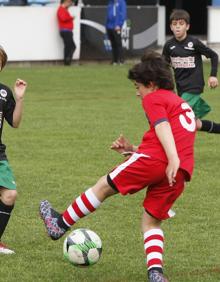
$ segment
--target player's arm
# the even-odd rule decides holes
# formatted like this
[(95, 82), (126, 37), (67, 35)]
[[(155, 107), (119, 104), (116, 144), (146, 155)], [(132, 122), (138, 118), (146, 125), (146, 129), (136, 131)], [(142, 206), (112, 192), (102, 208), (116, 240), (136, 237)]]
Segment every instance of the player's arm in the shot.
[(115, 141), (114, 140), (110, 148), (121, 154), (125, 156), (131, 155), (132, 153), (136, 152), (138, 147), (130, 143), (130, 141), (121, 134)]
[(162, 55), (166, 61), (170, 64), (171, 62), (169, 52), (169, 48), (167, 43), (165, 43), (165, 44), (162, 51)]
[(211, 64), (211, 68), (210, 75), (208, 79), (208, 86), (211, 88), (216, 88), (218, 85), (217, 70), (218, 72), (218, 54), (213, 50), (205, 45), (199, 40), (197, 40), (196, 47), (197, 49), (200, 53), (208, 58), (210, 58)]
[(16, 103), (15, 106), (13, 113), (13, 127), (18, 128), (22, 118), (23, 106), (23, 100), (25, 92), (27, 85), (27, 84), (24, 80), (18, 79), (17, 79), (14, 86), (14, 94)]
[(210, 54), (211, 66), (211, 70), (210, 75), (208, 79), (208, 86), (211, 88), (216, 88), (218, 85), (217, 71), (218, 69), (218, 54), (211, 49), (210, 48), (211, 53), (210, 51), (211, 56)]
[(170, 186), (171, 186), (175, 183), (175, 179), (177, 172), (179, 168), (180, 162), (177, 152), (175, 142), (172, 131), (170, 125), (168, 121), (163, 121), (155, 126), (155, 131), (157, 136), (159, 140), (162, 145), (167, 157), (168, 161), (168, 165), (166, 169), (166, 173), (168, 180)]

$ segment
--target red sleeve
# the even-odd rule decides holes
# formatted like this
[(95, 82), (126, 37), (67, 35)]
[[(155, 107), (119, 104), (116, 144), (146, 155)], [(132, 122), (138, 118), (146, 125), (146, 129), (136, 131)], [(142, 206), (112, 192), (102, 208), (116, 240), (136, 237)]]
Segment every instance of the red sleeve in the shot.
[(144, 97), (142, 104), (145, 112), (151, 125), (151, 126), (155, 127), (158, 124), (164, 121), (168, 121), (168, 117), (166, 109), (166, 106), (163, 100), (155, 94), (151, 94)]

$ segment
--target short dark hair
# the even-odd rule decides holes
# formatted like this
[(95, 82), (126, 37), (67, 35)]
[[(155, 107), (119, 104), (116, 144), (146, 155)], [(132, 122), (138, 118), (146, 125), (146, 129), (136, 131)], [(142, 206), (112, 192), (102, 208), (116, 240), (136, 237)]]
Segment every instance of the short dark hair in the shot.
[(169, 20), (170, 24), (171, 24), (173, 20), (183, 20), (188, 24), (190, 24), (190, 17), (189, 13), (185, 10), (181, 9), (174, 9), (171, 14)]
[(163, 89), (172, 90), (174, 89), (174, 86), (173, 77), (169, 63), (158, 53), (154, 51), (150, 50), (149, 50), (145, 52), (141, 59), (141, 62), (135, 65), (129, 70), (128, 77), (131, 80), (135, 81), (144, 85), (147, 86), (151, 83), (153, 83), (158, 87)]
[(6, 53), (2, 46), (0, 46), (0, 71), (3, 69), (7, 62), (7, 60), (8, 58)]

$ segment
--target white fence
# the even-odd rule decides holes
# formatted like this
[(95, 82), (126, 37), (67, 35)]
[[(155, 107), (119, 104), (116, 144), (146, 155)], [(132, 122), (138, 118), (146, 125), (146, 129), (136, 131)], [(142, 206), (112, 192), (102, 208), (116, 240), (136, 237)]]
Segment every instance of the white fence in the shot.
[(219, 30), (220, 22), (220, 6), (212, 6), (208, 7), (208, 37), (207, 39), (208, 43), (220, 43), (220, 34)]
[[(0, 7), (0, 43), (7, 51), (9, 61), (30, 61), (59, 60), (63, 59), (63, 43), (59, 33), (56, 15), (57, 5), (53, 6), (13, 7)], [(80, 55), (80, 7), (71, 7), (70, 10), (71, 14), (75, 16), (74, 27), (74, 39), (77, 47), (74, 55), (74, 59), (79, 59)]]

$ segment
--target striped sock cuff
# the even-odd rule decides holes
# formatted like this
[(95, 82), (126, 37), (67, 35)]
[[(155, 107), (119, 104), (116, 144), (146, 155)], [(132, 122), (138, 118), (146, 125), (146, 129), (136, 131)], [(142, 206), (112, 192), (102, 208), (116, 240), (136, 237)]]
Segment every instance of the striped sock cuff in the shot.
[(69, 227), (79, 220), (81, 218), (91, 213), (97, 209), (101, 203), (97, 198), (95, 194), (93, 192), (91, 187), (87, 191), (78, 197), (76, 199), (67, 209), (63, 214), (63, 220), (68, 227), (69, 225)]
[(93, 205), (95, 208), (95, 209), (99, 207), (101, 203), (96, 196), (92, 190), (92, 188), (89, 188), (85, 193), (87, 197)]
[(161, 237), (164, 238), (164, 234), (162, 230), (159, 228), (153, 228), (155, 229), (151, 229), (145, 232), (144, 235), (144, 240), (145, 240), (151, 236), (156, 236), (156, 235)]
[(154, 228), (156, 229), (152, 229), (144, 233), (144, 245), (145, 251), (147, 258), (147, 264), (148, 270), (152, 268), (162, 268), (163, 260), (164, 235), (162, 230), (158, 228), (159, 229)]

